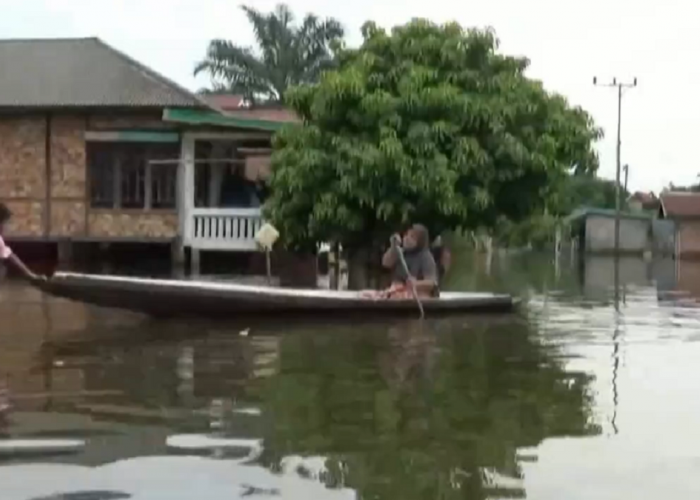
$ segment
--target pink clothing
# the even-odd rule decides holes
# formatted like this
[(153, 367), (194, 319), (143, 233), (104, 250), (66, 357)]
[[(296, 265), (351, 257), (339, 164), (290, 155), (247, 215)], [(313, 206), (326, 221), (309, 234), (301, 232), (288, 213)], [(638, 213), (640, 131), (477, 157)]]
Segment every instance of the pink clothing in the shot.
[(2, 237), (0, 235), (0, 260), (4, 260), (9, 258), (12, 254), (12, 251), (9, 246), (6, 245)]

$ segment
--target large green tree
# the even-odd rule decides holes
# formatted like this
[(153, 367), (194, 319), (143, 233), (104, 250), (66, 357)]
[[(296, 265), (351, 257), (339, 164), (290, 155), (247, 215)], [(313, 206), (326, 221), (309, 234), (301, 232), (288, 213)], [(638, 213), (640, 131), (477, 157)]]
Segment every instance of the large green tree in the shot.
[(281, 3), (271, 13), (263, 13), (251, 7), (241, 6), (254, 30), (258, 48), (241, 46), (227, 40), (216, 39), (211, 41), (205, 58), (195, 66), (195, 75), (205, 71), (212, 77), (213, 92), (229, 92), (243, 95), (252, 102), (261, 101), (281, 103), (289, 86), (316, 81), (323, 70), (329, 68), (334, 60), (332, 46), (343, 39), (344, 29), (338, 21), (331, 18), (323, 20), (309, 13), (298, 26), (295, 22), (295, 18), (289, 7)]
[(318, 84), (298, 86), (287, 93), (287, 102), (303, 119), (303, 123), (280, 132), (275, 139), (271, 196), (265, 209), (290, 245), (307, 248), (317, 241), (338, 241), (350, 248), (384, 240), (396, 228), (412, 221), (423, 221), (435, 230), (494, 227), (502, 216), (517, 221), (541, 211), (558, 183), (572, 171), (594, 171), (598, 164), (593, 142), (601, 136), (586, 111), (569, 105), (565, 98), (546, 91), (541, 83), (525, 76), (528, 60), (499, 53), (497, 37), (492, 30), (464, 29), (457, 24), (438, 25), (425, 20), (416, 20), (387, 32), (368, 22), (362, 29), (364, 40), (359, 48), (339, 51), (337, 69), (325, 73)]

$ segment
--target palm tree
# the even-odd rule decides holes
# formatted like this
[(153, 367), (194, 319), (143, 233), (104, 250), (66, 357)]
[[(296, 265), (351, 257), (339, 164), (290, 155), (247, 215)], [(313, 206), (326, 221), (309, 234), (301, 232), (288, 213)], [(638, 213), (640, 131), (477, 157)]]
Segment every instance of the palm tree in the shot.
[(251, 7), (241, 6), (254, 29), (258, 50), (237, 45), (230, 41), (218, 39), (211, 41), (205, 59), (196, 65), (194, 73), (207, 72), (212, 79), (212, 88), (209, 92), (224, 92), (241, 94), (249, 101), (283, 103), (285, 91), (293, 85), (316, 82), (322, 71), (333, 65), (332, 43), (342, 40), (345, 31), (338, 21), (332, 18), (321, 20), (316, 15), (308, 14), (300, 25), (296, 25), (294, 16), (288, 6), (280, 4), (271, 13), (263, 13)]

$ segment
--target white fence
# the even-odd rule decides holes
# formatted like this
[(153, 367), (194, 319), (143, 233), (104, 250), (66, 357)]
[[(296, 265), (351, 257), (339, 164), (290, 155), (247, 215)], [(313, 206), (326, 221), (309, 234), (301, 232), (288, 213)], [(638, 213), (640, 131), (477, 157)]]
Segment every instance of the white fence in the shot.
[(255, 251), (257, 247), (255, 240), (255, 235), (263, 224), (262, 216), (260, 209), (241, 208), (193, 208), (188, 216), (186, 245), (194, 249), (205, 250), (238, 251)]

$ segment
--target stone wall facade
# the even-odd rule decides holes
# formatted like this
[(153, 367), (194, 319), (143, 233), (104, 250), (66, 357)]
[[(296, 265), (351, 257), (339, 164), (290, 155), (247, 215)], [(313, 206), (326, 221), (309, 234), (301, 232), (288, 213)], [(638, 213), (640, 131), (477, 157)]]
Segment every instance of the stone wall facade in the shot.
[(46, 169), (45, 156), (47, 119), (42, 116), (15, 118), (0, 118), (0, 198), (44, 200), (46, 196)]
[(178, 227), (176, 211), (154, 211), (150, 212), (95, 210), (90, 209), (85, 136), (86, 130), (143, 130), (172, 129), (174, 125), (161, 122), (159, 113), (139, 114), (44, 114), (25, 116), (0, 116), (0, 200), (8, 205), (14, 215), (6, 233), (11, 238), (19, 238), (56, 240), (68, 238), (85, 239), (164, 239), (177, 237)]
[(178, 217), (176, 212), (149, 213), (100, 211), (90, 213), (88, 219), (88, 229), (91, 236), (109, 239), (133, 238), (140, 239), (172, 239), (177, 236), (178, 228)]
[(51, 160), (50, 166), (51, 174), (51, 186), (50, 190), (52, 198), (69, 198), (84, 201), (87, 193), (87, 182), (86, 153), (84, 137), (85, 127), (85, 119), (79, 116), (69, 117), (53, 117), (50, 130), (51, 136), (50, 146)]

